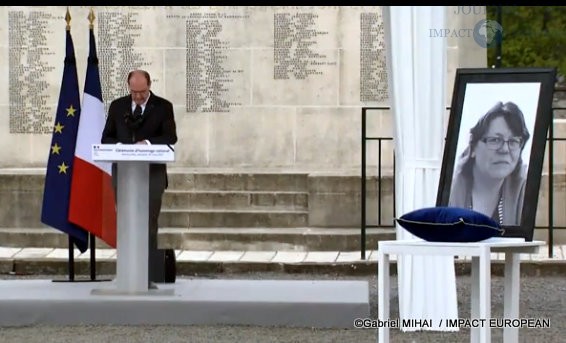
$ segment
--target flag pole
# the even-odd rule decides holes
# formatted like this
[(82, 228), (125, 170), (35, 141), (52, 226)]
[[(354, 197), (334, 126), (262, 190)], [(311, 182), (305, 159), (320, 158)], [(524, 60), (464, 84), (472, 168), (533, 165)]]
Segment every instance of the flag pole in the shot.
[[(111, 281), (111, 279), (96, 279), (96, 269), (95, 240), (96, 236), (92, 233), (89, 233), (88, 237), (89, 241), (90, 257), (90, 279), (76, 279), (75, 276), (74, 253), (74, 241), (73, 237), (69, 234), (68, 245), (68, 280), (51, 280), (54, 282), (92, 282)], [(93, 24), (95, 17), (92, 8), (91, 9), (88, 18), (90, 22), (89, 28), (92, 30), (94, 25)], [(71, 18), (68, 6), (67, 11), (65, 18), (67, 23), (66, 28), (67, 31), (70, 31), (70, 22)]]
[(91, 233), (89, 233), (90, 253), (90, 280), (93, 281), (111, 281), (109, 280), (96, 280), (96, 257), (95, 250), (96, 252), (95, 245), (95, 235)]
[[(74, 258), (74, 245), (72, 236), (68, 233), (68, 280), (51, 280), (54, 282), (75, 282)], [(66, 24), (66, 31), (70, 31), (71, 27), (70, 28), (71, 15), (70, 17), (69, 7), (67, 6), (65, 18)]]
[[(90, 281), (110, 281), (109, 279), (101, 280), (96, 280), (96, 246), (95, 237), (96, 237), (93, 233), (89, 233), (90, 253)], [(89, 30), (94, 30), (94, 24), (95, 16), (92, 7), (89, 12), (88, 18), (89, 22)]]
[[(71, 235), (68, 235), (68, 275), (69, 279), (67, 279), (71, 282), (75, 282), (74, 254), (74, 246), (73, 239)], [(67, 24), (66, 25), (66, 30), (69, 31), (71, 30), (70, 24), (71, 18), (70, 13), (68, 5), (67, 8), (65, 18)]]
[(74, 246), (73, 239), (69, 234), (68, 239), (68, 270), (69, 282), (74, 282), (75, 280), (74, 259)]

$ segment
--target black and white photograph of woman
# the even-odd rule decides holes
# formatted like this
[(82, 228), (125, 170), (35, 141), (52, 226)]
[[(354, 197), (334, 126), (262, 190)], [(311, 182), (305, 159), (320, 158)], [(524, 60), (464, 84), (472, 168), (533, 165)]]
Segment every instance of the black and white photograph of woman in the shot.
[(468, 84), (462, 112), (460, 131), (449, 200), (449, 205), (471, 209), (489, 216), (502, 225), (520, 225), (527, 179), (528, 163), (530, 156), (531, 140), (534, 129), (540, 83), (506, 83), (486, 84), (478, 83)]

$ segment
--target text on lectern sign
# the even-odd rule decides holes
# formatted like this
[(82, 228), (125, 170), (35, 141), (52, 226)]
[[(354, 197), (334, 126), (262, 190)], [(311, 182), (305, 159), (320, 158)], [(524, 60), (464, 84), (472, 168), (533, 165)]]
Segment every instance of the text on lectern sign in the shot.
[(93, 161), (105, 162), (120, 161), (137, 161), (160, 162), (174, 162), (174, 150), (172, 146), (166, 145), (152, 145), (130, 144), (92, 144), (92, 157)]

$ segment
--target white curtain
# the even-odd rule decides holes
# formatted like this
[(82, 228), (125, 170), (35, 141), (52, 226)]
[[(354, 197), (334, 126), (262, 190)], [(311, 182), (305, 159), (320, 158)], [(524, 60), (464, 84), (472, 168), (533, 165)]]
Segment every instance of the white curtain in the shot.
[[(396, 217), (419, 208), (435, 206), (439, 180), (443, 149), (446, 75), (446, 38), (431, 37), (431, 29), (445, 29), (446, 8), (441, 6), (383, 6), (383, 13), (389, 83), (390, 102), (395, 123), (396, 191)], [(457, 318), (456, 283), (453, 258), (440, 256), (403, 256), (398, 259), (399, 305), (400, 319), (430, 319), (436, 324), (423, 330), (446, 331), (454, 331), (458, 329), (438, 325), (440, 319)], [(397, 224), (397, 240), (417, 238)], [(421, 329), (416, 327), (404, 327), (402, 331), (415, 331)]]

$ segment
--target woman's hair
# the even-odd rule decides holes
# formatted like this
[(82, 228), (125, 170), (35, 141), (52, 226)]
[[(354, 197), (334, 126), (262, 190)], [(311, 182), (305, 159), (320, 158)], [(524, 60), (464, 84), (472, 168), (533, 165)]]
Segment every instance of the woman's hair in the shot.
[[(522, 141), (521, 152), (530, 137), (530, 134), (526, 125), (523, 113), (515, 103), (511, 102), (503, 103), (499, 101), (483, 116), (479, 119), (475, 126), (470, 129), (470, 135), (468, 145), (461, 154), (456, 164), (455, 174), (466, 173), (471, 172), (470, 164), (475, 160), (471, 157), (472, 151), (478, 142), (485, 134), (488, 130), (490, 125), (493, 120), (499, 117), (503, 118), (515, 136), (521, 137)], [(520, 156), (516, 167), (513, 173), (521, 169), (522, 162), (522, 156)]]
[(528, 129), (525, 123), (524, 116), (522, 112), (516, 104), (512, 102), (507, 102), (504, 104), (501, 102), (497, 102), (476, 124), (470, 131), (470, 137), (469, 144), (472, 148), (482, 138), (489, 128), (489, 126), (495, 118), (502, 117), (510, 128), (514, 136), (521, 137), (522, 141), (521, 151), (530, 137)]

